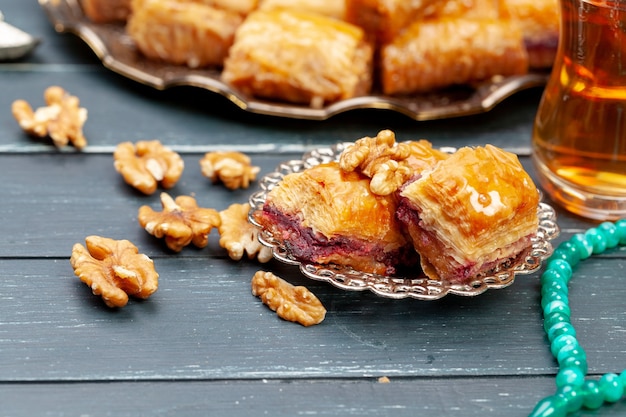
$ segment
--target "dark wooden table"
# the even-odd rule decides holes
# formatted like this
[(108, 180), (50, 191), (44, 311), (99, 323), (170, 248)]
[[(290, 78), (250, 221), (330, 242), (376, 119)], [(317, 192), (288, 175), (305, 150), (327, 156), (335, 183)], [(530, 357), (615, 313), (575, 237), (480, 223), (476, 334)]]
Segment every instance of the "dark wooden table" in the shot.
[[(448, 296), (436, 301), (392, 300), (366, 292), (349, 292), (303, 277), (296, 268), (275, 262), (232, 261), (219, 246), (214, 232), (208, 248), (171, 253), (137, 224), (137, 209), (144, 204), (159, 208), (158, 193), (145, 197), (127, 186), (113, 168), (112, 152), (117, 142), (158, 139), (183, 155), (187, 168), (171, 195), (195, 195), (200, 205), (221, 210), (233, 203), (246, 202), (256, 183), (249, 190), (229, 191), (201, 176), (198, 160), (210, 150), (238, 150), (248, 154), (265, 175), (283, 160), (296, 159), (311, 148), (360, 138), (390, 127), (401, 140), (427, 138), (437, 146), (494, 144), (517, 152), (531, 174), (529, 137), (541, 90), (537, 88), (515, 95), (484, 115), (421, 123), (385, 110), (353, 111), (322, 122), (284, 119), (245, 113), (220, 96), (187, 86), (159, 92), (106, 70), (87, 46), (74, 35), (56, 33), (36, 0), (0, 0), (6, 21), (41, 38), (41, 45), (24, 60), (0, 64), (0, 233), (0, 416), (207, 416), (387, 415), (394, 416), (526, 416), (540, 399), (553, 393), (557, 368), (542, 328), (538, 273), (519, 277), (512, 286), (475, 297)], [(626, 297), (625, 248), (582, 262), (571, 285), (572, 318), (589, 359), (590, 376), (619, 371), (626, 367), (626, 314), (623, 301)], [(131, 241), (153, 259), (160, 276), (160, 288), (148, 301), (131, 301), (124, 309), (110, 309), (74, 276), (69, 260), (72, 246), (92, 234)], [(40, 107), (44, 88), (57, 84), (78, 97), (90, 113), (84, 130), (90, 145), (80, 153), (70, 147), (58, 150), (47, 141), (25, 136), (11, 115), (11, 102), (20, 98)], [(308, 328), (281, 320), (250, 293), (250, 278), (259, 269), (271, 270), (294, 284), (307, 285), (328, 308), (324, 323)], [(556, 243), (595, 224), (557, 209), (561, 234)], [(577, 415), (626, 415), (624, 402)], [(379, 383), (379, 377), (389, 377), (389, 383)]]

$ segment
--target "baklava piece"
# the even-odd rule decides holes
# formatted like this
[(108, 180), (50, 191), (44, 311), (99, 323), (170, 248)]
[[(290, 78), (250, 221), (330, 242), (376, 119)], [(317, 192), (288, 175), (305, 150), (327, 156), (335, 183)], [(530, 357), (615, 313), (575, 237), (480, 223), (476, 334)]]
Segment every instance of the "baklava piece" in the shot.
[(508, 4), (513, 19), (520, 27), (523, 34), (525, 44), (529, 57), (529, 66), (532, 68), (541, 69), (550, 68), (553, 64), (558, 46), (559, 30), (559, 5), (558, 0), (546, 0), (542, 1), (524, 0), (505, 0)]
[(221, 66), (233, 41), (235, 32), (245, 17), (234, 11), (221, 9), (195, 1), (171, 0), (136, 0), (133, 4), (133, 12), (127, 23), (127, 31), (141, 53), (150, 59), (158, 60), (177, 65), (186, 65), (191, 68), (214, 66)]
[(387, 43), (391, 41), (413, 22), (417, 21), (434, 14), (445, 5), (445, 1), (440, 0), (346, 0), (346, 20), (364, 29), (370, 38), (378, 45)]
[(364, 40), (364, 32), (354, 25), (318, 14), (285, 9), (252, 12), (237, 31), (235, 41), (225, 62), (222, 78), (225, 82), (248, 95), (320, 107), (324, 104), (365, 94), (371, 89), (372, 47)]
[(80, 3), (84, 13), (88, 18), (90, 20), (95, 23), (125, 22), (131, 13), (131, 2), (134, 0), (81, 0)]
[(336, 162), (316, 166), (303, 171), (286, 175), (281, 182), (268, 193), (263, 210), (255, 212), (255, 218), (282, 246), (286, 247), (297, 260), (319, 264), (333, 264), (350, 267), (360, 271), (388, 275), (394, 275), (402, 266), (416, 266), (419, 258), (403, 233), (396, 217), (397, 195), (379, 196), (370, 191), (368, 178), (355, 172), (343, 172)]
[(538, 229), (538, 213), (539, 193), (532, 180), (523, 168), (515, 155), (490, 145), (485, 147), (462, 148), (416, 180), (407, 184), (402, 190), (398, 210), (398, 217), (405, 226), (417, 251), (420, 255), (422, 268), (431, 279), (441, 279), (452, 283), (467, 284), (480, 277), (497, 272), (500, 267), (510, 265), (527, 255), (532, 245), (532, 239)]
[(528, 58), (521, 31), (509, 21), (498, 19), (473, 19), (458, 17), (421, 21), (410, 26), (404, 33), (382, 48), (381, 53), (381, 81), (384, 94), (407, 94), (425, 92), (452, 86), (475, 83), (498, 75), (505, 76), (528, 73)]

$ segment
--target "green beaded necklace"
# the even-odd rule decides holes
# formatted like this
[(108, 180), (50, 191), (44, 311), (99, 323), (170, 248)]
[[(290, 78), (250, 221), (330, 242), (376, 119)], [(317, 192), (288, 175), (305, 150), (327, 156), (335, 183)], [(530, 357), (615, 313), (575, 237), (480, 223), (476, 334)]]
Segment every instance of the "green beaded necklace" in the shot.
[(626, 218), (613, 223), (606, 222), (583, 233), (574, 235), (571, 239), (560, 244), (547, 261), (547, 268), (541, 276), (541, 303), (544, 319), (544, 327), (551, 345), (551, 351), (560, 366), (556, 378), (556, 393), (540, 401), (528, 417), (563, 417), (582, 408), (599, 409), (605, 402), (612, 403), (619, 401), (626, 392), (626, 369), (619, 374), (607, 373), (598, 380), (586, 378), (588, 369), (586, 354), (576, 338), (576, 332), (571, 322), (567, 285), (573, 276), (573, 269), (578, 263), (594, 254), (601, 254), (607, 249), (626, 244)]

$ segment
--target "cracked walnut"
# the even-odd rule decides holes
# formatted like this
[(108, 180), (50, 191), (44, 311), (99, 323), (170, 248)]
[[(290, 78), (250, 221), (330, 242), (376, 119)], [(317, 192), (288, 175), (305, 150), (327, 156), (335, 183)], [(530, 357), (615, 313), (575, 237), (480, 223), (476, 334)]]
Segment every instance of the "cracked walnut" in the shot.
[(126, 183), (148, 195), (153, 194), (156, 190), (159, 182), (164, 189), (172, 188), (179, 180), (184, 169), (184, 162), (178, 153), (163, 145), (157, 140), (150, 141), (140, 141), (135, 144), (128, 142), (119, 143), (114, 152), (114, 167), (123, 177)]
[(233, 190), (241, 188), (248, 188), (251, 181), (255, 180), (260, 168), (252, 165), (249, 157), (242, 153), (234, 151), (228, 152), (208, 152), (200, 161), (201, 171), (204, 176), (212, 180), (213, 183), (221, 182), (229, 189)]
[(70, 143), (78, 149), (82, 149), (88, 144), (83, 132), (83, 126), (87, 118), (87, 110), (81, 107), (78, 97), (69, 94), (62, 88), (58, 86), (51, 86), (44, 91), (44, 98), (47, 106), (38, 108), (34, 111), (28, 102), (24, 100), (15, 100), (12, 104), (12, 113), (22, 129), (27, 133), (34, 136), (43, 137), (49, 136), (56, 147), (62, 147)]
[(248, 222), (248, 214), (251, 206), (248, 203), (244, 204), (233, 204), (226, 209), (220, 212), (221, 224), (219, 227), (220, 238), (219, 243), (221, 247), (226, 249), (231, 259), (238, 260), (242, 258), (244, 253), (247, 253), (249, 259), (257, 258), (259, 262), (264, 263), (268, 262), (272, 257), (272, 250), (259, 242), (258, 237), (258, 228)]
[(189, 196), (179, 196), (174, 199), (164, 192), (160, 194), (163, 212), (156, 212), (148, 206), (141, 206), (138, 213), (139, 224), (149, 233), (158, 238), (165, 237), (166, 245), (175, 252), (179, 252), (190, 243), (201, 249), (208, 244), (208, 235), (214, 227), (219, 227), (221, 223), (220, 213), (213, 209), (199, 207), (195, 199)]
[(299, 323), (304, 326), (309, 326), (321, 323), (325, 319), (326, 309), (318, 298), (304, 286), (295, 286), (291, 284), (270, 272), (261, 271), (257, 271), (253, 277), (251, 283), (253, 295), (257, 296), (272, 310), (276, 312), (278, 316), (285, 320)]
[(380, 195), (388, 195), (394, 192), (414, 176), (420, 174), (423, 170), (434, 167), (437, 162), (449, 156), (443, 152), (433, 149), (431, 143), (425, 140), (397, 143), (394, 132), (387, 130), (381, 130), (375, 138), (367, 137), (361, 138), (342, 152), (339, 163), (342, 170), (347, 172), (356, 171), (370, 178), (370, 190), (374, 193)]
[(159, 276), (154, 267), (153, 261), (146, 255), (138, 253), (137, 247), (127, 240), (116, 240), (92, 235), (85, 239), (86, 247), (78, 243), (73, 246), (70, 261), (76, 275), (91, 288), (94, 295), (101, 295), (106, 305), (110, 307), (122, 307), (126, 305), (130, 296), (146, 299), (157, 290)]

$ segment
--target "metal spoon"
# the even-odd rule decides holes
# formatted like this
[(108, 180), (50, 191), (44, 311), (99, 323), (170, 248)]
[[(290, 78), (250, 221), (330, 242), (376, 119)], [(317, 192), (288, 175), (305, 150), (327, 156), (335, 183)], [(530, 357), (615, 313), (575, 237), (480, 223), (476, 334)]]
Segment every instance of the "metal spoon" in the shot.
[(21, 30), (5, 22), (1, 10), (0, 13), (0, 61), (9, 60), (16, 60), (23, 57), (29, 53), (39, 44), (40, 40)]

